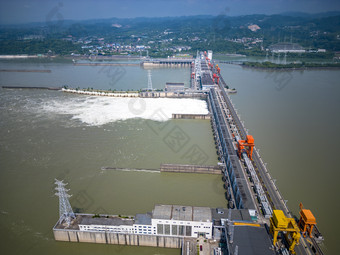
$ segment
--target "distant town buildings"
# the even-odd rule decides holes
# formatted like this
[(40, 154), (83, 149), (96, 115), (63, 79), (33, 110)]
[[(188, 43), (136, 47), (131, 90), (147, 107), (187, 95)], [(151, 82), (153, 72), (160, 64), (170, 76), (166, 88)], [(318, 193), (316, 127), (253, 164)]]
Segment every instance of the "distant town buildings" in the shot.
[(305, 53), (306, 51), (303, 47), (296, 43), (279, 43), (269, 46), (269, 50), (272, 52), (277, 53), (289, 53), (287, 52), (296, 53)]

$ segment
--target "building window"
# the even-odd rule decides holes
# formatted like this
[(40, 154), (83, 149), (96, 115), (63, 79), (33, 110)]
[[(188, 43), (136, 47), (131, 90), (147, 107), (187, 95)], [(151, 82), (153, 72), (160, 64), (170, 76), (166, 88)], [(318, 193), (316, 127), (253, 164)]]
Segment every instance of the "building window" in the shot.
[(159, 234), (163, 234), (164, 233), (163, 230), (163, 224), (157, 224), (157, 233)]
[(179, 234), (180, 236), (184, 236), (184, 227), (186, 226), (181, 226), (180, 224), (179, 229)]
[(186, 226), (186, 236), (191, 236), (192, 231), (192, 227), (190, 226)]
[(170, 225), (169, 224), (165, 224), (164, 227), (164, 234), (166, 235), (170, 235)]
[(172, 235), (178, 235), (178, 225), (172, 225)]

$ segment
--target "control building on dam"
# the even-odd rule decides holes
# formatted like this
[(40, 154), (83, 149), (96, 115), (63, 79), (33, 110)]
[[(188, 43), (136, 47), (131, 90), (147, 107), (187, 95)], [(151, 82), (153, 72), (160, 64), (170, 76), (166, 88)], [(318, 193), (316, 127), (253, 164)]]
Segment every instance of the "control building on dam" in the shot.
[[(221, 252), (220, 242), (224, 237), (227, 228), (233, 228), (234, 238), (234, 242), (241, 248), (244, 244), (244, 249), (248, 254), (252, 254), (253, 247), (248, 247), (247, 242), (252, 242), (255, 240), (261, 240), (256, 249), (264, 255), (276, 254), (270, 249), (271, 243), (264, 226), (256, 223), (256, 217), (251, 210), (244, 209), (240, 210), (221, 208), (198, 207), (177, 205), (156, 205), (152, 212), (131, 216), (109, 215), (81, 214), (75, 214), (69, 204), (67, 191), (63, 182), (56, 180), (57, 187), (60, 205), (60, 219), (55, 225), (53, 229), (54, 236), (56, 241), (79, 242), (109, 244), (174, 248), (181, 249), (183, 254), (197, 254), (198, 250), (197, 243), (200, 239), (210, 241), (201, 243), (202, 248), (216, 252)], [(243, 234), (248, 233), (258, 233), (252, 236), (244, 243)]]
[[(300, 207), (300, 220), (295, 220), (264, 164), (255, 147), (255, 139), (247, 132), (239, 118), (233, 105), (227, 93), (227, 85), (220, 73), (220, 68), (212, 62), (212, 52), (198, 52), (196, 58), (190, 61), (191, 72), (190, 89), (180, 92), (188, 96), (197, 93), (205, 95), (209, 110), (209, 116), (174, 116), (191, 119), (202, 118), (211, 120), (216, 147), (219, 155), (219, 167), (214, 170), (214, 174), (219, 170), (224, 183), (226, 201), (226, 208), (195, 207), (184, 205), (156, 205), (152, 212), (130, 216), (79, 214), (74, 214), (68, 200), (64, 182), (56, 181), (60, 205), (60, 218), (53, 230), (55, 239), (59, 241), (84, 242), (176, 248), (180, 248), (183, 254), (243, 254), (248, 255), (257, 254), (261, 255), (272, 254), (323, 254), (318, 244), (323, 239), (317, 227), (315, 218), (309, 210)], [(204, 166), (189, 166), (194, 169), (200, 169)], [(209, 174), (209, 169), (204, 172)]]

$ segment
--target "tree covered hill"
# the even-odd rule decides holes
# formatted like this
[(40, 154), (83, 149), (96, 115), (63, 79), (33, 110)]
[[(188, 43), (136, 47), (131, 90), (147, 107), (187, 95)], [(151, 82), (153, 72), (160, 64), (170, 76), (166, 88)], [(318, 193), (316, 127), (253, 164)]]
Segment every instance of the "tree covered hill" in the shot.
[[(44, 54), (49, 50), (57, 54), (86, 53), (82, 48), (84, 41), (89, 41), (93, 44), (99, 39), (103, 42), (136, 46), (137, 45), (149, 45), (152, 52), (169, 51), (170, 47), (187, 46), (193, 51), (210, 48), (216, 52), (247, 53), (260, 54), (272, 44), (279, 42), (291, 42), (298, 43), (307, 49), (325, 49), (332, 52), (340, 51), (340, 13), (307, 15), (286, 13), (281, 15), (249, 15), (232, 17), (224, 15), (214, 16), (197, 16), (175, 17), (119, 19), (117, 18), (80, 21), (64, 20), (46, 23), (35, 23), (22, 25), (0, 26), (0, 54), (7, 54), (24, 53), (29, 54), (38, 52)], [(248, 27), (252, 25), (259, 28), (252, 30)]]

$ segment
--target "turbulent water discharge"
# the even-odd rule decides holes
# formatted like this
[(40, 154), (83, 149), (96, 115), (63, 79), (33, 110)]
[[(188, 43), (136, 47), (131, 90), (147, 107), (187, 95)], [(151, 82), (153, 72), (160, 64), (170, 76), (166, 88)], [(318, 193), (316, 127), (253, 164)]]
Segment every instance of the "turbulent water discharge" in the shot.
[(116, 121), (137, 118), (148, 119), (156, 121), (166, 121), (171, 119), (173, 113), (184, 114), (207, 114), (208, 112), (206, 103), (202, 100), (188, 99), (181, 99), (159, 98), (155, 99), (151, 98), (117, 98), (94, 96), (75, 96), (69, 97), (47, 100), (38, 105), (36, 102), (31, 102), (33, 108), (36, 107), (36, 111), (48, 114), (68, 115), (73, 116), (70, 118), (78, 120), (88, 125), (93, 126), (102, 125)]

